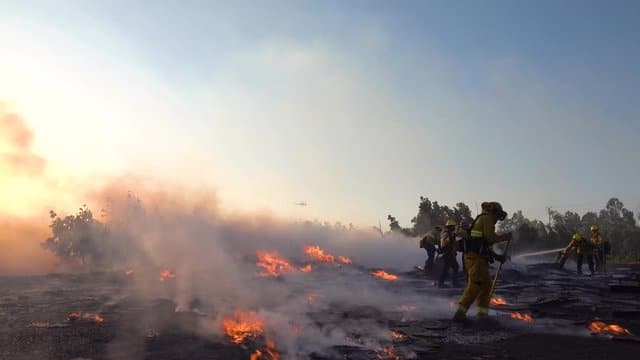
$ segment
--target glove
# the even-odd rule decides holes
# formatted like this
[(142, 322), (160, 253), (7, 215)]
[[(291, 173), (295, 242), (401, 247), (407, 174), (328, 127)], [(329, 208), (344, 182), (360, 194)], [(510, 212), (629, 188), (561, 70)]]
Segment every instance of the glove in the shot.
[(500, 262), (500, 263), (504, 263), (507, 259), (507, 257), (503, 254), (496, 254), (494, 253), (492, 257), (494, 259)]

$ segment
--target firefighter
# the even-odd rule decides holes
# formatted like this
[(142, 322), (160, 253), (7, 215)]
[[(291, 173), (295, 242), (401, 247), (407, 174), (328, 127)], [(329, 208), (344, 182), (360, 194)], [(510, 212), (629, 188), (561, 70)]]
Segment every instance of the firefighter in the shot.
[(563, 269), (566, 262), (571, 254), (572, 248), (568, 247), (559, 252), (556, 258), (556, 262), (558, 265), (558, 269)]
[(489, 274), (489, 262), (492, 258), (501, 262), (505, 262), (505, 256), (495, 254), (491, 249), (491, 245), (512, 239), (510, 233), (499, 235), (495, 233), (495, 222), (504, 220), (507, 214), (498, 202), (485, 202), (481, 204), (482, 212), (471, 225), (470, 236), (466, 241), (464, 260), (468, 274), (468, 282), (460, 300), (458, 309), (455, 314), (453, 320), (459, 322), (467, 321), (466, 313), (471, 305), (476, 301), (479, 320), (484, 321), (488, 319), (491, 285), (491, 280)]
[(431, 230), (421, 239), (420, 243), (420, 247), (425, 249), (427, 253), (427, 257), (424, 268), (425, 273), (429, 273), (433, 271), (434, 261), (436, 253), (436, 245), (439, 244), (439, 240), (441, 235), (442, 228), (440, 226), (436, 226)]
[(462, 271), (466, 276), (467, 272), (466, 267), (464, 262), (464, 258), (465, 240), (468, 236), (468, 230), (464, 221), (460, 221), (456, 230), (457, 253), (458, 252), (462, 253), (461, 259), (462, 267)]
[(456, 259), (457, 253), (456, 230), (456, 222), (453, 220), (448, 220), (445, 225), (445, 230), (441, 238), (439, 251), (442, 255), (442, 268), (438, 283), (438, 287), (444, 287), (444, 283), (449, 272), (450, 267), (453, 271), (452, 276), (452, 285), (457, 287), (457, 274), (458, 276), (459, 265)]
[(590, 240), (593, 246), (594, 250), (595, 270), (598, 271), (606, 270), (606, 260), (605, 243), (602, 236), (600, 235), (598, 226), (593, 224), (590, 228), (591, 232), (591, 236)]
[(573, 249), (575, 249), (577, 254), (577, 274), (582, 276), (582, 266), (584, 257), (586, 256), (589, 268), (591, 275), (595, 274), (594, 273), (593, 248), (591, 241), (587, 241), (581, 234), (577, 233), (572, 236), (571, 241), (565, 250), (565, 252), (569, 252)]

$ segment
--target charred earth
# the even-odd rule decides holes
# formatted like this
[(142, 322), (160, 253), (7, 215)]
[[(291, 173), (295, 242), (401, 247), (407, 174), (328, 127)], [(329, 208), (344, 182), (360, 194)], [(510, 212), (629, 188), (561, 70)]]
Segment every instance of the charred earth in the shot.
[[(0, 358), (5, 359), (568, 359), (624, 359), (640, 352), (640, 343), (635, 334), (640, 334), (640, 295), (634, 287), (639, 267), (617, 267), (609, 274), (579, 277), (569, 270), (557, 270), (552, 264), (508, 265), (492, 302), (492, 314), (498, 323), (490, 328), (480, 328), (475, 324), (461, 325), (450, 322), (461, 288), (439, 289), (433, 286), (433, 279), (418, 271), (404, 273), (378, 269), (367, 269), (336, 258), (333, 264), (263, 266), (256, 277), (265, 277), (262, 281), (293, 290), (286, 301), (296, 305), (264, 303), (264, 309), (240, 309), (230, 312), (210, 304), (209, 299), (191, 298), (182, 309), (175, 299), (180, 273), (162, 271), (157, 283), (158, 290), (153, 296), (136, 290), (133, 270), (95, 273), (0, 278)], [(376, 305), (365, 299), (346, 301), (325, 294), (323, 284), (350, 282), (369, 282), (389, 295), (390, 300)], [(296, 273), (270, 276), (270, 270)], [(313, 281), (301, 282), (299, 276), (314, 276)], [(297, 316), (278, 317), (289, 310)], [(288, 319), (279, 323), (275, 319)]]

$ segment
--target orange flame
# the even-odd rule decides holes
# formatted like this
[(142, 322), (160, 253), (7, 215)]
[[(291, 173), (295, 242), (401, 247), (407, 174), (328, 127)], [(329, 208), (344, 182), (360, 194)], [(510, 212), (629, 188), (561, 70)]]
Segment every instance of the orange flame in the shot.
[(165, 269), (161, 271), (159, 276), (159, 280), (163, 282), (169, 279), (173, 279), (176, 278), (176, 274), (172, 272), (172, 271), (168, 269)]
[(253, 339), (263, 334), (264, 330), (264, 326), (262, 321), (255, 312), (244, 312), (236, 311), (233, 315), (222, 320), (222, 329), (233, 343), (240, 344), (250, 339)]
[(338, 256), (339, 260), (343, 263), (346, 264), (351, 264), (352, 262), (353, 261), (349, 258), (344, 256)]
[(492, 297), (489, 304), (497, 306), (508, 305), (507, 301), (504, 298), (500, 297)]
[(371, 272), (371, 276), (372, 275), (381, 279), (390, 281), (394, 281), (398, 279), (398, 276), (393, 274), (390, 274), (382, 270), (379, 270)]
[(274, 251), (273, 252), (257, 251), (258, 262), (256, 264), (257, 266), (262, 268), (264, 270), (258, 274), (264, 277), (272, 276), (270, 277), (277, 277), (281, 275), (286, 272), (290, 272), (295, 271), (294, 267), (286, 260), (280, 257), (278, 253)]
[(312, 266), (313, 265), (309, 264), (305, 266), (300, 268), (300, 271), (306, 273), (312, 272), (313, 268), (312, 270)]
[(330, 263), (335, 263), (335, 259), (333, 255), (324, 252), (324, 250), (320, 248), (320, 247), (316, 245), (317, 246), (306, 246), (304, 250), (305, 253), (312, 258), (321, 262)]
[(280, 360), (280, 355), (275, 349), (275, 342), (271, 340), (266, 340), (266, 348), (263, 350), (257, 350), (250, 355), (250, 360)]
[(400, 360), (400, 358), (396, 351), (394, 347), (390, 345), (384, 348), (379, 348), (374, 351), (378, 354), (377, 355), (378, 359), (385, 360)]
[(630, 331), (616, 324), (611, 324), (607, 325), (607, 324), (601, 321), (593, 321), (588, 326), (589, 330), (595, 333), (601, 332), (602, 333), (607, 333), (613, 335), (618, 335), (622, 336), (627, 335), (632, 335)]
[(93, 322), (97, 323), (101, 323), (104, 322), (104, 318), (99, 315), (95, 313), (85, 312), (79, 311), (70, 312), (67, 318), (67, 322), (72, 322), (80, 320), (84, 320)]
[(533, 320), (533, 319), (530, 315), (526, 314), (522, 314), (518, 312), (515, 312), (511, 313), (511, 318), (524, 321), (527, 322), (532, 322)]
[(408, 337), (404, 333), (393, 330), (391, 332), (391, 336), (392, 340), (399, 341), (405, 340)]
[(28, 327), (41, 328), (51, 327), (50, 326), (52, 325), (48, 322), (32, 321)]

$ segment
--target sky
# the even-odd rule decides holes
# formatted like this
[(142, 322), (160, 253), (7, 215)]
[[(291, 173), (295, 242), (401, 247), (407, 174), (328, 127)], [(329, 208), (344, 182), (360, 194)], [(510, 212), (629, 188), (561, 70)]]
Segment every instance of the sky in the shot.
[[(446, 204), (500, 201), (508, 212), (522, 209), (526, 215), (546, 220), (546, 207), (583, 212), (602, 208), (610, 197), (619, 197), (631, 210), (640, 211), (638, 154), (640, 150), (640, 3), (633, 1), (214, 1), (0, 1), (0, 102), (6, 113), (18, 113), (31, 136), (27, 142), (10, 143), (25, 151), (29, 172), (0, 166), (3, 202), (2, 211), (24, 215), (31, 209), (83, 201), (70, 195), (67, 189), (124, 174), (160, 179), (168, 183), (215, 189), (224, 207), (232, 211), (269, 211), (280, 216), (372, 225), (392, 214), (408, 226), (422, 195)], [(40, 160), (47, 162), (47, 182), (25, 179), (39, 173)]]

